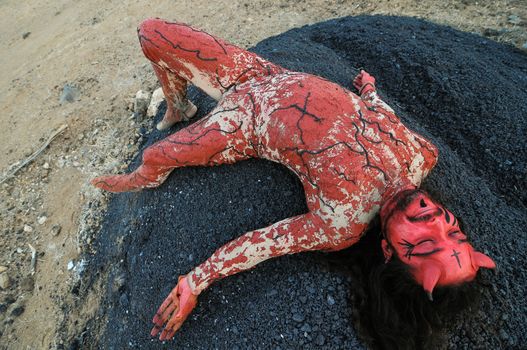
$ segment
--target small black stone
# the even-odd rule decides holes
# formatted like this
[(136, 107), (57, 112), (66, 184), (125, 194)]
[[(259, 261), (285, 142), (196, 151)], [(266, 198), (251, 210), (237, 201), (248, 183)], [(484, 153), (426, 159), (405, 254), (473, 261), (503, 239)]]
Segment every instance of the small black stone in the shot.
[(325, 337), (321, 334), (319, 334), (315, 339), (315, 344), (321, 346), (325, 344)]
[(299, 322), (303, 322), (305, 319), (304, 315), (303, 315), (299, 313), (295, 313), (292, 318), (293, 318), (294, 321)]
[(14, 316), (19, 316), (25, 311), (25, 307), (22, 305), (16, 307), (11, 311), (11, 315)]

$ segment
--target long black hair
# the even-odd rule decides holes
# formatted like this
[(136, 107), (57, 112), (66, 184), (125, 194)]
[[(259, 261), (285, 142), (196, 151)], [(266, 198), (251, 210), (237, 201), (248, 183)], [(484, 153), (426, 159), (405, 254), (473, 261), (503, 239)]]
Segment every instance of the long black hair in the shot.
[(373, 349), (437, 349), (444, 338), (442, 330), (445, 323), (453, 320), (453, 315), (475, 303), (478, 293), (474, 281), (457, 286), (447, 287), (436, 287), (433, 294), (434, 300), (429, 300), (421, 285), (417, 284), (406, 265), (394, 254), (390, 261), (386, 264), (381, 248), (382, 233), (378, 216), (371, 224), (361, 241), (349, 249), (338, 254), (341, 263), (345, 260), (352, 278), (351, 296), (355, 328), (362, 339)]

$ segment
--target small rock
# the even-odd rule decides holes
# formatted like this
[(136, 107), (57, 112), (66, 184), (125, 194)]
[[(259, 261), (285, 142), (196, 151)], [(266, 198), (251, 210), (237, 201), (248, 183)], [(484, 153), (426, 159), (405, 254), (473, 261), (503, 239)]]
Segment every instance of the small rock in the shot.
[(16, 300), (13, 296), (8, 294), (8, 295), (5, 296), (1, 299), (3, 299), (2, 302), (8, 304), (8, 305), (13, 304)]
[(124, 293), (120, 296), (119, 300), (119, 304), (124, 308), (127, 309), (129, 306), (130, 305), (128, 297), (126, 293)]
[(75, 265), (73, 261), (71, 260), (70, 260), (67, 265), (67, 269), (70, 270), (72, 270), (73, 269)]
[(24, 224), (24, 229), (23, 227), (24, 232), (30, 233), (33, 232), (33, 228), (30, 226), (26, 224), (25, 226)]
[(24, 291), (30, 292), (33, 291), (34, 287), (34, 277), (32, 276), (27, 276), (21, 280), (20, 285), (21, 289)]
[(24, 39), (28, 38), (31, 33), (32, 32), (26, 32), (22, 34), (22, 38)]
[(115, 278), (112, 284), (112, 290), (113, 292), (117, 292), (122, 290), (126, 283), (126, 275), (123, 273), (121, 273)]
[(268, 293), (265, 294), (268, 296), (273, 296), (278, 295), (278, 291), (275, 289), (270, 290)]
[(522, 48), (527, 50), (527, 40), (522, 46)]
[(25, 310), (25, 309), (24, 305), (18, 304), (16, 305), (14, 305), (14, 307), (11, 311), (11, 315), (16, 317), (21, 315)]
[(44, 215), (39, 217), (38, 218), (37, 220), (38, 224), (42, 225), (47, 221), (47, 217)]
[(521, 18), (519, 16), (515, 15), (512, 15), (508, 16), (508, 22), (512, 24), (516, 24), (516, 25), (521, 23)]
[(69, 84), (65, 84), (59, 100), (61, 104), (68, 102), (70, 103), (75, 101), (78, 97), (79, 93), (77, 89), (73, 86)]
[(300, 330), (303, 332), (307, 332), (307, 333), (311, 332), (311, 327), (310, 325), (306, 323), (306, 324), (303, 325)]
[(500, 338), (505, 341), (509, 340), (509, 336), (507, 332), (505, 330), (501, 329), (499, 332)]
[(5, 272), (1, 274), (0, 275), (0, 289), (6, 290), (7, 289), (10, 287), (11, 283), (10, 279), (7, 273)]
[(0, 264), (0, 273), (2, 273), (8, 270), (8, 267), (4, 266), (1, 266)]
[(325, 344), (325, 337), (321, 334), (319, 334), (315, 339), (315, 344), (321, 346)]
[(142, 90), (139, 90), (136, 94), (134, 101), (134, 113), (140, 117), (143, 117), (146, 113), (147, 109), (149, 105), (150, 98), (150, 94), (149, 93)]
[(43, 164), (43, 168), (46, 169), (50, 169), (50, 166), (48, 162), (46, 162)]
[(51, 229), (51, 232), (53, 236), (56, 236), (60, 234), (61, 230), (61, 226), (58, 224), (54, 224)]
[(292, 317), (294, 321), (299, 322), (299, 323), (304, 321), (305, 317), (301, 314), (300, 313), (296, 313), (292, 315), (294, 316)]
[(483, 30), (483, 35), (487, 36), (488, 37), (499, 36), (500, 34), (501, 33), (497, 30), (492, 28), (487, 28)]
[(330, 295), (327, 296), (327, 301), (329, 305), (334, 305), (335, 303), (335, 302), (334, 298)]
[(25, 251), (21, 248), (19, 246), (16, 250), (16, 252), (19, 254), (21, 254)]
[(80, 167), (81, 164), (79, 162), (75, 161), (71, 164), (75, 167)]
[(160, 105), (164, 99), (164, 94), (162, 90), (162, 88), (158, 88), (153, 92), (147, 111), (147, 115), (148, 117), (152, 117), (156, 115)]

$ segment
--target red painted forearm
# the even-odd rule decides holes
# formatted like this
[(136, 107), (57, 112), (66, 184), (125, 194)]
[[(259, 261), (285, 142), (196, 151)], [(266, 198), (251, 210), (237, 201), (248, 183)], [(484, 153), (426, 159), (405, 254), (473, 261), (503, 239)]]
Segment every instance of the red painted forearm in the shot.
[(194, 294), (198, 294), (217, 280), (254, 267), (259, 263), (273, 257), (312, 250), (329, 249), (332, 245), (327, 227), (318, 216), (309, 213), (280, 221), (266, 228), (249, 232), (219, 248), (211, 257), (191, 271), (187, 277)]

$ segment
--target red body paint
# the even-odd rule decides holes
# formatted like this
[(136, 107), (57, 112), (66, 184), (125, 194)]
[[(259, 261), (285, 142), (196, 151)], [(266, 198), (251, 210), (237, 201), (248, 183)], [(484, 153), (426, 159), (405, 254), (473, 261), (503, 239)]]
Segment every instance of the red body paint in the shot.
[[(403, 193), (390, 200), (382, 207), (381, 214), (386, 238), (382, 243), (385, 257), (389, 260), (394, 252), (402, 261), (410, 266), (410, 270), (418, 283), (422, 285), (431, 298), (434, 286), (456, 285), (474, 279), (480, 267), (495, 268), (495, 264), (490, 258), (474, 249), (461, 229), (457, 218), (448, 210), (434, 201), (425, 192), (414, 190), (409, 190), (407, 196)], [(405, 207), (396, 208), (398, 200), (404, 197), (407, 198)]]
[[(130, 174), (100, 177), (92, 181), (95, 186), (113, 192), (131, 191), (160, 185), (174, 168), (188, 166), (204, 166), (231, 163), (253, 157), (263, 158), (283, 164), (299, 177), (304, 187), (309, 213), (284, 220), (267, 227), (247, 233), (217, 250), (211, 257), (190, 272), (184, 282), (195, 296), (216, 280), (253, 267), (260, 262), (280, 255), (312, 250), (340, 250), (357, 242), (370, 221), (378, 212), (382, 203), (402, 189), (419, 185), (436, 163), (438, 154), (435, 146), (419, 135), (406, 128), (375, 92), (375, 79), (363, 71), (352, 81), (361, 94), (357, 95), (334, 83), (313, 75), (290, 71), (204, 32), (183, 24), (153, 19), (143, 22), (138, 31), (140, 42), (146, 56), (151, 60), (167, 99), (167, 113), (157, 128), (165, 128), (180, 120), (192, 117), (196, 111), (194, 105), (186, 99), (186, 83), (194, 84), (219, 102), (209, 115), (144, 150), (142, 166)], [(177, 294), (171, 293), (154, 319), (157, 331), (165, 325), (164, 339), (170, 338), (181, 324), (174, 321), (178, 309), (192, 310), (179, 304), (175, 311), (165, 306), (180, 303)]]

